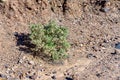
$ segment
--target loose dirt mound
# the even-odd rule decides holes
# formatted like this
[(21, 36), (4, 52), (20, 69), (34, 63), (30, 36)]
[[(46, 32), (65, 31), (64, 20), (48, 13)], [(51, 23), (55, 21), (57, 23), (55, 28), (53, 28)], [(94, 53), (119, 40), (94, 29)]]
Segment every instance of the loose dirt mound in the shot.
[[(120, 75), (120, 52), (118, 49), (116, 53), (116, 51), (115, 47), (114, 47), (116, 43), (120, 42), (120, 1), (118, 0), (7, 0), (4, 2), (0, 2), (0, 63), (1, 61), (0, 68), (0, 77), (3, 78), (10, 80), (51, 80), (73, 80), (119, 80), (120, 78), (119, 73)], [(29, 32), (29, 25), (33, 23), (39, 23), (44, 24), (49, 22), (49, 20), (55, 20), (59, 25), (63, 25), (69, 28), (69, 35), (68, 40), (70, 41), (71, 47), (70, 51), (69, 52), (69, 58), (62, 63), (57, 64), (52, 64), (48, 62), (43, 61), (43, 60), (38, 58), (34, 58), (28, 48), (24, 43), (25, 38)], [(18, 32), (19, 36), (17, 37), (15, 36)]]

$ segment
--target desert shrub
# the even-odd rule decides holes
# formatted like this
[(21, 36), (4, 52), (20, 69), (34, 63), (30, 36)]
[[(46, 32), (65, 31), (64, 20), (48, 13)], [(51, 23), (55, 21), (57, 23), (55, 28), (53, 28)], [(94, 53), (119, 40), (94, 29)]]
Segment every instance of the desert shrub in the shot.
[(33, 50), (38, 53), (38, 54), (42, 52), (42, 54), (46, 54), (48, 56), (53, 60), (59, 60), (67, 57), (67, 54), (66, 53), (70, 46), (69, 42), (67, 40), (68, 33), (68, 29), (67, 28), (62, 26), (59, 26), (54, 22), (53, 21), (51, 22), (50, 23), (46, 25), (42, 25), (34, 24), (30, 26), (31, 33), (30, 36), (31, 41), (35, 46), (35, 48)]

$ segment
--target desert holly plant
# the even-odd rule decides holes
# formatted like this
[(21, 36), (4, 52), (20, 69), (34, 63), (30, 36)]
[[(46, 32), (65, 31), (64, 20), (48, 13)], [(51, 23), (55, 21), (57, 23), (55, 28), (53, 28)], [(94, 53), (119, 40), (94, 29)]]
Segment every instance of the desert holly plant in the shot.
[(51, 21), (49, 24), (45, 25), (34, 24), (30, 26), (31, 33), (30, 36), (31, 41), (35, 46), (34, 50), (33, 48), (32, 50), (36, 52), (38, 53), (36, 54), (41, 54), (41, 53), (46, 55), (48, 56), (53, 60), (58, 60), (66, 58), (68, 56), (67, 53), (67, 52), (70, 47), (70, 45), (68, 41), (67, 42), (68, 30), (67, 28), (62, 26), (58, 26), (54, 21)]

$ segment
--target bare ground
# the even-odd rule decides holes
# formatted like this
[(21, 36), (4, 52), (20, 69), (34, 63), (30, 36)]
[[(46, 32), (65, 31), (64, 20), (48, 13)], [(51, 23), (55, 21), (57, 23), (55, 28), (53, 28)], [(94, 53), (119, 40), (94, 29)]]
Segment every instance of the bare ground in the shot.
[[(108, 0), (108, 3), (104, 0), (73, 0), (75, 1), (69, 0), (58, 0), (60, 1), (55, 0), (49, 1), (51, 0), (30, 0), (32, 1), (26, 0), (6, 0), (6, 2), (1, 2), (0, 5), (0, 63), (1, 61), (0, 68), (0, 80), (120, 80), (120, 49), (115, 48), (116, 44), (120, 42), (120, 1), (118, 0)], [(33, 23), (40, 23), (44, 24), (49, 22), (49, 20), (55, 20), (59, 25), (63, 25), (69, 28), (69, 35), (68, 39), (71, 45), (71, 47), (69, 51), (68, 50), (69, 58), (62, 62), (56, 63), (56, 64), (42, 59), (41, 57), (33, 57), (32, 53), (30, 52), (29, 48), (24, 41), (29, 33), (29, 25)], [(20, 36), (15, 37), (16, 33), (20, 34), (18, 35)]]

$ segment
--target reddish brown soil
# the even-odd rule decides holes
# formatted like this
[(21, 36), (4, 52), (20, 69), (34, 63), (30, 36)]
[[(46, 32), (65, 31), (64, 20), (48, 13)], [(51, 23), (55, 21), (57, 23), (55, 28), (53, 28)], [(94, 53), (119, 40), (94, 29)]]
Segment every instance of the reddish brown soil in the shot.
[[(0, 63), (1, 61), (0, 68), (0, 80), (120, 80), (120, 49), (115, 49), (115, 44), (119, 43), (120, 41), (120, 1), (118, 0), (109, 0), (106, 2), (107, 0), (7, 0), (4, 2), (0, 2)], [(60, 25), (62, 25), (68, 27), (69, 31), (68, 41), (70, 42), (71, 46), (70, 50), (68, 51), (69, 57), (69, 58), (62, 62), (54, 63), (44, 60), (40, 57), (33, 57), (32, 53), (30, 52), (28, 44), (26, 45), (24, 41), (26, 35), (26, 37), (27, 37), (30, 31), (29, 30), (29, 25), (33, 23), (38, 23), (45, 24), (49, 22), (50, 20), (54, 20)], [(17, 32), (19, 36), (15, 37)]]

